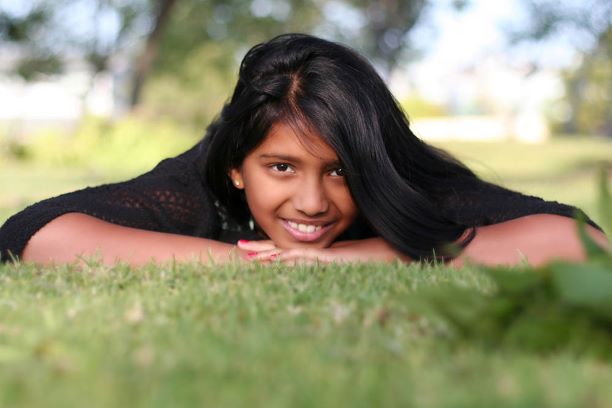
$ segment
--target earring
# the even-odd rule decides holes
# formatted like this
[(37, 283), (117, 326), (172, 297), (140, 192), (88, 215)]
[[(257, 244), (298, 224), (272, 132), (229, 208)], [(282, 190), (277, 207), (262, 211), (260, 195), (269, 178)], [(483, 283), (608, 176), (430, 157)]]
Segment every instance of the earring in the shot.
[(240, 182), (239, 180), (235, 180), (234, 182), (235, 186), (239, 187), (240, 186)]

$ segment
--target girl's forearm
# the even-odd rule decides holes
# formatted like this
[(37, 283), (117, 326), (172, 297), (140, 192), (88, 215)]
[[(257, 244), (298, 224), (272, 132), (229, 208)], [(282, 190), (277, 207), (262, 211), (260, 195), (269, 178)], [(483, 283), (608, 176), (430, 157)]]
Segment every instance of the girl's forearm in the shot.
[(90, 216), (78, 213), (69, 213), (54, 219), (35, 234), (28, 243), (22, 255), (23, 260), (44, 264), (73, 262), (86, 257), (94, 257), (102, 260), (103, 264), (113, 264), (117, 262), (125, 262), (131, 265), (141, 265), (152, 261), (161, 262), (175, 259), (181, 261), (194, 259), (202, 261), (225, 262), (242, 257), (242, 252), (233, 245), (209, 239), (130, 228), (109, 223)]

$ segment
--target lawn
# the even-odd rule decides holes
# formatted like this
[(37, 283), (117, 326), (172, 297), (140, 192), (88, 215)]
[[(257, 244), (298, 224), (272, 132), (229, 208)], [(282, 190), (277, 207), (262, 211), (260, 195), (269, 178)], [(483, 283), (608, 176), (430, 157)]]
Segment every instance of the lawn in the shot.
[[(429, 290), (451, 284), (489, 294), (494, 286), (486, 272), (471, 266), (459, 270), (433, 265), (364, 265), (313, 267), (238, 265), (215, 266), (195, 263), (152, 265), (136, 269), (125, 266), (106, 267), (89, 260), (79, 266), (38, 267), (24, 264), (0, 266), (0, 406), (179, 406), (264, 406), (268, 407), (407, 406), (575, 406), (612, 407), (612, 367), (610, 359), (558, 349), (535, 353), (526, 349), (488, 346), (472, 341), (457, 343), (447, 324), (424, 312), (421, 296)], [(546, 145), (452, 143), (446, 146), (486, 178), (515, 189), (580, 206), (595, 218), (595, 170), (597, 162), (612, 163), (611, 142), (558, 140)], [(84, 186), (129, 177), (120, 171), (97, 171), (47, 167), (5, 161), (0, 163), (0, 223), (11, 213), (35, 200)]]
[(364, 406), (576, 406), (605, 407), (612, 401), (612, 366), (604, 360), (559, 352), (540, 354), (467, 345), (452, 348), (443, 326), (420, 314), (414, 304), (415, 297), (426, 288), (450, 282), (487, 291), (491, 282), (478, 270), (410, 265), (375, 265), (312, 267), (207, 266), (196, 264), (154, 266), (132, 269), (122, 266), (112, 268), (91, 264), (80, 267), (41, 268), (23, 265), (0, 267), (0, 406), (220, 406), (313, 407)]

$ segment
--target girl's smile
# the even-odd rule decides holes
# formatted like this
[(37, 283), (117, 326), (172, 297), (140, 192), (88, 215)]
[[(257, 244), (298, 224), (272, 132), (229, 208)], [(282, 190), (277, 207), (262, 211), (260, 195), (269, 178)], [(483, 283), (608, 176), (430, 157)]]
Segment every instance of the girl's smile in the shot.
[(350, 226), (357, 214), (357, 209), (346, 183), (341, 165), (335, 152), (317, 133), (307, 132), (299, 137), (291, 126), (283, 123), (273, 125), (263, 142), (246, 156), (241, 166), (230, 171), (230, 176), (235, 186), (244, 190), (249, 208), (256, 223), (279, 248), (290, 248), (303, 246), (328, 247), (345, 230)]
[(307, 242), (315, 241), (332, 229), (334, 223), (323, 224), (319, 223), (317, 224), (306, 221), (297, 221), (283, 220), (283, 225), (288, 232), (298, 241)]

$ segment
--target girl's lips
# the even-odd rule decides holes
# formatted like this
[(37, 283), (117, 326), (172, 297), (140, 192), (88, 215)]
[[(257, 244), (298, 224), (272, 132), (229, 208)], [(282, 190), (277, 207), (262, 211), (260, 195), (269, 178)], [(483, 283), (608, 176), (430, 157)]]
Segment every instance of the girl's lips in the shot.
[(315, 241), (326, 233), (333, 227), (335, 223), (333, 222), (322, 227), (318, 230), (311, 232), (304, 232), (294, 228), (290, 226), (288, 221), (284, 219), (281, 219), (283, 227), (287, 230), (292, 237), (298, 241), (307, 242)]

